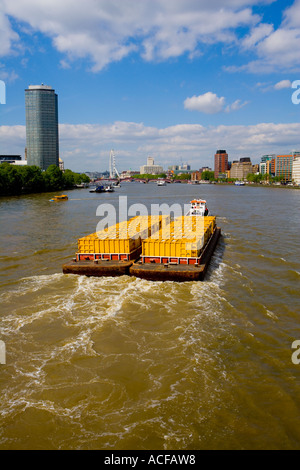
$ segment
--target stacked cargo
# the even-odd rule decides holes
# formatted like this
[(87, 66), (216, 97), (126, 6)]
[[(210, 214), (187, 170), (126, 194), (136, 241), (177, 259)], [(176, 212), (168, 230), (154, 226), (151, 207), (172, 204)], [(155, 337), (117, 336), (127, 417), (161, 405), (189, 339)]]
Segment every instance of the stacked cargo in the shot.
[(183, 216), (177, 218), (167, 226), (163, 227), (151, 237), (148, 238), (142, 242), (142, 259), (143, 263), (164, 263), (193, 264), (197, 263), (208, 241), (214, 232), (216, 224), (216, 217)]
[(78, 240), (78, 252), (76, 256), (77, 261), (84, 260), (106, 259), (107, 260), (132, 260), (136, 259), (140, 256), (142, 248), (142, 240), (152, 236), (170, 221), (169, 216), (136, 216), (128, 221), (124, 221), (100, 231), (89, 235)]

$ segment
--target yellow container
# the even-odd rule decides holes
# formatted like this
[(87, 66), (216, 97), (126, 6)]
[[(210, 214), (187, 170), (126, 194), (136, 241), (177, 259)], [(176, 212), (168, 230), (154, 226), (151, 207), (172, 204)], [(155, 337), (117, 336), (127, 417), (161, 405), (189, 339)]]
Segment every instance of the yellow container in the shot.
[(78, 240), (78, 253), (129, 253), (138, 248), (142, 245), (142, 252), (144, 256), (190, 257), (198, 256), (203, 246), (207, 241), (213, 232), (216, 222), (216, 217), (198, 217), (184, 216), (176, 218), (175, 221), (170, 222), (170, 216), (159, 215), (161, 216), (138, 216), (134, 217), (128, 221), (124, 221), (100, 231), (91, 234)]

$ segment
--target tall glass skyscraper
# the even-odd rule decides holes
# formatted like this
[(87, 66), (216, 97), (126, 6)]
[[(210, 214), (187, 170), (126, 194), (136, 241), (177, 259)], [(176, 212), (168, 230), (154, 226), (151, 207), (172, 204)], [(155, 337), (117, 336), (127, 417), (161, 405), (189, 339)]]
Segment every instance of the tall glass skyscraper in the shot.
[(46, 170), (52, 164), (59, 166), (59, 146), (58, 123), (58, 99), (54, 89), (49, 86), (43, 85), (30, 85), (25, 91), (26, 128), (26, 149), (28, 165), (38, 165), (42, 170)]

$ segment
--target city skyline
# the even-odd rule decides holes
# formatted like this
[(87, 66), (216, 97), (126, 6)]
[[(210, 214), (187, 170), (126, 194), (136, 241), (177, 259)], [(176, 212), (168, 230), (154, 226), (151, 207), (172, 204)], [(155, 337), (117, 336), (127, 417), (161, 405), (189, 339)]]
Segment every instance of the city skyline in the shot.
[(299, 116), (300, 106), (292, 102), (293, 82), (300, 79), (300, 58), (296, 45), (300, 37), (300, 0), (281, 1), (229, 0), (224, 8), (222, 2), (186, 1), (177, 0), (171, 4), (163, 0), (155, 0), (155, 7), (146, 0), (138, 8), (131, 8), (132, 1), (124, 3), (100, 0), (96, 4), (90, 0), (85, 5), (54, 1), (40, 5), (34, 0), (10, 2), (2, 0), (0, 4), (1, 41), (0, 52), (0, 79), (6, 83), (6, 104), (0, 104), (0, 137), (3, 154), (23, 154), (26, 144), (24, 91), (29, 85), (42, 83), (53, 86), (59, 96), (60, 104), (59, 114), (60, 156), (65, 161), (65, 167), (77, 171), (102, 171), (107, 170), (110, 150), (114, 148), (118, 170), (139, 168), (150, 155), (158, 165), (165, 167), (187, 161), (194, 170), (203, 166), (213, 166), (215, 151), (220, 148), (226, 148), (230, 161), (249, 156), (253, 163), (259, 163), (263, 154), (286, 154), (299, 148), (300, 123)]

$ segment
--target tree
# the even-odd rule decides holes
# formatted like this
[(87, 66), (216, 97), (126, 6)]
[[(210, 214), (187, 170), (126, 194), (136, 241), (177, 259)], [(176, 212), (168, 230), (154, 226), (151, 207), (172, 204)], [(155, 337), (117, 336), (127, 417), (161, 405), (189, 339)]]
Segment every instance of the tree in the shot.
[(214, 172), (212, 171), (206, 170), (202, 172), (201, 179), (207, 181), (213, 181), (215, 179), (214, 176)]
[(90, 181), (89, 177), (85, 174), (75, 173), (73, 173), (74, 177), (74, 180), (75, 184), (87, 183), (91, 182)]
[(16, 166), (10, 164), (10, 163), (5, 162), (0, 165), (0, 193), (4, 195), (12, 195), (21, 194), (22, 190), (22, 178)]
[(58, 166), (54, 165), (50, 165), (47, 169), (43, 174), (45, 182), (45, 189), (50, 191), (59, 190), (63, 189), (65, 186), (65, 182), (63, 173), (59, 168)]
[(33, 193), (40, 192), (44, 191), (45, 187), (45, 181), (41, 169), (37, 166), (29, 166), (25, 165), (27, 166), (18, 167), (22, 180), (22, 191), (28, 193)]
[(65, 183), (65, 187), (70, 188), (71, 188), (75, 185), (75, 181), (74, 174), (71, 170), (67, 169), (66, 169), (63, 175)]
[(179, 175), (176, 175), (174, 179), (181, 180), (190, 180), (191, 178), (191, 174), (189, 173), (183, 173)]

